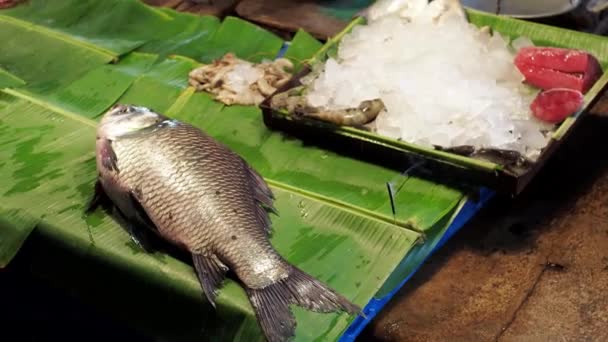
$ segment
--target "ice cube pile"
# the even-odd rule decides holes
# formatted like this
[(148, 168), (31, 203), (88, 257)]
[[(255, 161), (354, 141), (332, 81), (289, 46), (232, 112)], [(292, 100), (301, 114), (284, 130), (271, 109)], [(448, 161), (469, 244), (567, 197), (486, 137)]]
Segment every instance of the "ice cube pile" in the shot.
[(378, 134), (420, 145), (449, 147), (471, 145), (477, 148), (494, 148), (516, 150), (534, 161), (550, 138), (547, 132), (554, 128), (531, 116), (530, 105), (538, 92), (522, 84), (523, 77), (513, 63), (516, 50), (532, 44), (527, 38), (519, 38), (510, 43), (498, 33), (475, 27), (462, 17), (453, 16), (438, 21), (424, 15), (423, 9), (420, 16), (406, 19), (395, 13), (378, 19), (367, 25), (358, 25), (341, 40), (336, 58), (329, 58), (316, 78), (305, 80), (310, 90), (306, 98), (312, 106), (335, 109), (357, 106), (361, 101), (380, 98), (387, 108), (375, 120), (375, 128)]
[(251, 91), (250, 86), (254, 84), (261, 78), (264, 76), (264, 72), (258, 68), (255, 68), (253, 64), (249, 63), (237, 63), (232, 70), (226, 73), (226, 77), (225, 75), (227, 85), (237, 93), (246, 93)]

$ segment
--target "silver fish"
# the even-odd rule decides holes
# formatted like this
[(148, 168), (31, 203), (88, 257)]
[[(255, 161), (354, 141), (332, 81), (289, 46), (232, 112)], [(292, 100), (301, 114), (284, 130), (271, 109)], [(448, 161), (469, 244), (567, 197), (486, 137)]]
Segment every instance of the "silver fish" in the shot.
[(124, 220), (129, 223), (130, 235), (148, 251), (143, 238), (150, 230), (175, 245), (191, 253), (195, 269), (203, 291), (210, 303), (215, 307), (216, 294), (228, 270), (232, 270), (245, 288), (264, 334), (269, 341), (283, 341), (294, 335), (296, 321), (288, 305), (295, 304), (315, 312), (330, 312), (342, 310), (352, 314), (360, 312), (360, 308), (319, 281), (287, 262), (270, 244), (271, 222), (268, 212), (276, 212), (273, 205), (274, 196), (262, 177), (242, 158), (200, 130), (185, 123), (170, 119), (147, 108), (127, 105), (116, 105), (104, 114), (97, 131), (97, 167), (99, 175), (95, 195), (89, 209), (94, 209), (104, 198), (111, 200)]

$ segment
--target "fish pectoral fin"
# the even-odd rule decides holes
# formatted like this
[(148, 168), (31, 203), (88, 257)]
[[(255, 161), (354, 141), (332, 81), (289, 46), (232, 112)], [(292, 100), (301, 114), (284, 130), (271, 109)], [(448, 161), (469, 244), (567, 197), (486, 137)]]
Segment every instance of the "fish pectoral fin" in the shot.
[(136, 219), (131, 218), (123, 213), (118, 207), (114, 207), (114, 216), (121, 221), (121, 226), (123, 226), (133, 241), (139, 246), (147, 253), (153, 253), (156, 249), (151, 238), (149, 228), (144, 226)]
[(361, 314), (361, 309), (316, 279), (293, 266), (289, 276), (263, 288), (256, 289), (246, 288), (247, 293), (263, 332), (269, 341), (285, 341), (294, 335), (296, 324), (294, 316), (289, 307), (291, 303), (312, 311), (325, 313), (339, 311), (343, 311), (353, 314)]
[(112, 141), (104, 138), (100, 152), (102, 161), (101, 162), (103, 167), (110, 171), (114, 171), (119, 172), (117, 165), (117, 157), (112, 147)]
[(85, 210), (85, 214), (89, 214), (96, 210), (100, 206), (106, 204), (111, 203), (110, 199), (105, 192), (101, 183), (98, 178), (94, 186), (94, 193), (87, 206)]
[(225, 275), (229, 268), (223, 264), (215, 255), (206, 256), (201, 254), (194, 254), (192, 255), (194, 267), (205, 296), (214, 308), (216, 307), (215, 300), (217, 295), (217, 291), (225, 278)]

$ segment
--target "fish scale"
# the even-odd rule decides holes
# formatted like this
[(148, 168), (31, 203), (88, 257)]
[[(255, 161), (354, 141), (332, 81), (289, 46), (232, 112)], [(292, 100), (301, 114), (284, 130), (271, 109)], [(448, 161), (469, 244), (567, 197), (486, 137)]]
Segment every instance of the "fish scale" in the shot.
[[(269, 341), (283, 341), (294, 335), (296, 323), (288, 304), (296, 304), (310, 310), (321, 312), (344, 311), (357, 314), (361, 309), (325, 285), (286, 261), (272, 246), (269, 239), (271, 221), (267, 211), (275, 212), (272, 192), (261, 176), (239, 156), (197, 128), (168, 118), (143, 107), (117, 105), (105, 113), (98, 128), (97, 141), (97, 164), (99, 175), (97, 190), (104, 193), (128, 220), (157, 231), (160, 236), (191, 253), (195, 270), (207, 299), (215, 306), (215, 297), (228, 269), (233, 271), (247, 292), (263, 332)], [(144, 233), (134, 226), (128, 230), (137, 241)]]

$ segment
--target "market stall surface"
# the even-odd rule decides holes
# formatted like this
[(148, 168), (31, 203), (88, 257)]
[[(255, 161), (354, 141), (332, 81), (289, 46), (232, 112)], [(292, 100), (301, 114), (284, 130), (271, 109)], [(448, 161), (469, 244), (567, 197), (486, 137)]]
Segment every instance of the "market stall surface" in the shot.
[[(592, 336), (592, 340), (599, 337), (597, 327), (606, 316), (602, 294), (606, 259), (604, 258), (606, 226), (601, 205), (594, 207), (591, 203), (606, 202), (600, 195), (604, 178), (596, 174), (597, 169), (604, 169), (605, 163), (589, 156), (584, 159), (571, 159), (559, 164), (558, 160), (544, 172), (545, 179), (528, 192), (526, 200), (512, 205), (500, 200), (442, 252), (416, 276), (390, 307), (363, 336), (389, 340), (442, 340), (462, 331), (461, 340), (482, 339), (480, 340), (535, 338)], [(46, 269), (46, 276), (52, 276), (52, 268), (41, 259), (41, 251), (52, 253), (57, 246), (41, 245), (35, 234), (32, 243), (39, 260), (24, 259), (26, 267), (33, 265), (37, 270)], [(145, 294), (149, 289), (141, 289), (140, 297), (127, 291), (122, 298), (133, 306), (148, 305)], [(563, 179), (597, 180), (597, 190), (586, 183), (576, 185)], [(607, 124), (593, 121), (584, 132), (594, 132)], [(202, 311), (182, 303), (192, 315), (191, 320), (197, 320)], [(132, 40), (111, 48), (128, 49), (140, 43)], [(159, 73), (153, 73), (147, 77), (156, 81), (156, 86), (163, 88), (163, 80), (158, 80)], [(96, 265), (96, 271), (107, 276), (113, 274), (101, 265)], [(164, 306), (181, 304), (174, 298), (164, 298)], [(606, 143), (599, 137), (583, 140), (594, 142), (596, 147)], [(519, 216), (504, 215), (505, 206), (515, 206), (511, 210)], [(137, 98), (141, 95), (135, 87), (126, 97)], [(105, 290), (100, 284), (87, 284), (91, 289)], [(548, 221), (535, 222), (536, 216), (554, 218)], [(567, 176), (556, 176), (556, 170), (572, 172)], [(129, 62), (145, 64), (145, 59), (134, 58)], [(574, 282), (581, 288), (578, 294), (571, 289)], [(559, 313), (559, 317), (551, 318), (545, 311)], [(112, 291), (120, 290), (120, 284), (111, 284)], [(589, 208), (597, 208), (593, 213), (584, 215)], [(558, 324), (566, 317), (569, 325)], [(52, 102), (58, 98), (46, 98), (42, 101)], [(16, 317), (29, 317), (25, 314)]]

